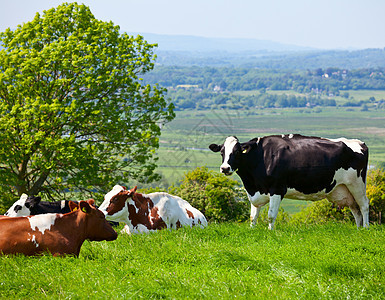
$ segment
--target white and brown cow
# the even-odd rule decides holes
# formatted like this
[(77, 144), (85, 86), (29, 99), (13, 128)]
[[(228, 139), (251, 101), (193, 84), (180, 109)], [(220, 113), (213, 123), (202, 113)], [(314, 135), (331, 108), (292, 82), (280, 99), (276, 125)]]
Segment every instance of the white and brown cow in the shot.
[(205, 217), (201, 212), (194, 208), (186, 201), (178, 197), (163, 192), (159, 192), (147, 194), (136, 193), (137, 186), (128, 191), (124, 186), (116, 185), (110, 192), (105, 195), (105, 199), (100, 208), (105, 214), (107, 220), (118, 222), (126, 222), (123, 232), (130, 233), (141, 233), (153, 231), (165, 228), (172, 229), (176, 229), (185, 226), (199, 226), (203, 228), (207, 226), (207, 221)]
[(222, 164), (219, 171), (230, 176), (234, 171), (240, 176), (248, 195), (251, 205), (251, 225), (254, 225), (262, 206), (269, 203), (269, 228), (272, 229), (278, 213), (279, 206), (283, 198), (317, 201), (326, 198), (330, 201), (340, 206), (348, 206), (353, 213), (357, 226), (369, 227), (369, 201), (366, 195), (366, 178), (368, 159), (368, 148), (362, 141), (344, 138), (332, 139), (304, 136), (298, 134), (278, 135), (256, 138), (242, 144), (235, 136), (227, 137), (223, 145), (212, 144), (208, 147), (215, 152), (222, 152)]
[(69, 255), (78, 256), (82, 245), (86, 239), (91, 241), (114, 240), (117, 238), (117, 234), (111, 226), (106, 220), (104, 215), (101, 211), (94, 207), (94, 199), (86, 201), (81, 201), (77, 204), (73, 202), (69, 202), (72, 212), (64, 214), (47, 214), (24, 217), (8, 217), (0, 218), (0, 254), (23, 254), (29, 256), (48, 252), (56, 256)]

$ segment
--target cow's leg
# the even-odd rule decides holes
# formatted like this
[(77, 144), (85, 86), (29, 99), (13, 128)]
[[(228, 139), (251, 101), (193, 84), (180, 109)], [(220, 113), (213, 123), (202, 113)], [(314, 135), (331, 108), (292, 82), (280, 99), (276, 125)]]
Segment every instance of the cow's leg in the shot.
[(355, 202), (353, 205), (349, 206), (350, 209), (355, 219), (355, 220), (357, 227), (363, 226), (363, 217), (359, 207)]
[(276, 218), (278, 214), (279, 207), (281, 202), (281, 196), (279, 195), (272, 195), (274, 196), (270, 196), (269, 209), (268, 211), (269, 227), (270, 230), (274, 229), (274, 225)]
[(249, 200), (251, 204), (251, 208), (250, 217), (251, 222), (250, 226), (253, 227), (256, 223), (258, 217), (262, 207), (269, 202), (270, 198), (268, 194), (261, 194), (257, 191), (252, 197), (247, 191), (247, 195)]
[(347, 206), (349, 207), (355, 219), (355, 220), (357, 227), (359, 227), (363, 225), (363, 220), (360, 208), (357, 203), (354, 197), (345, 184), (343, 184), (335, 187), (335, 188), (327, 197), (329, 201), (338, 205)]
[(251, 221), (250, 226), (253, 227), (254, 227), (257, 221), (260, 211), (262, 207), (263, 206), (255, 206), (252, 204), (251, 204), (250, 221)]
[(359, 207), (360, 210), (362, 215), (362, 223), (357, 223), (357, 226), (369, 227), (369, 200), (366, 196), (366, 188), (365, 184), (361, 181), (360, 183), (356, 184), (349, 185), (347, 186), (355, 201)]

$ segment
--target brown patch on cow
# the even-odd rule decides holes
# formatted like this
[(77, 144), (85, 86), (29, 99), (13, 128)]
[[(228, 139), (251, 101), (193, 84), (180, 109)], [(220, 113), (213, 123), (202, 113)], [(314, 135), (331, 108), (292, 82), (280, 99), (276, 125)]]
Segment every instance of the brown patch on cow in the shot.
[(151, 213), (152, 229), (158, 229), (167, 228), (167, 226), (163, 219), (159, 216), (158, 212), (158, 208), (156, 207), (155, 207), (151, 209)]
[(121, 210), (122, 210), (125, 205), (126, 201), (127, 200), (129, 196), (126, 191), (122, 191), (124, 192), (120, 192), (112, 197), (108, 206), (106, 210), (108, 215), (113, 215)]
[(182, 226), (179, 220), (176, 222), (176, 227), (177, 229), (182, 227)]
[(186, 210), (188, 217), (194, 219), (194, 216), (192, 212), (187, 209)]
[(154, 204), (151, 199), (139, 193), (132, 193), (132, 199), (135, 205), (129, 205), (129, 218), (133, 226), (135, 227), (140, 224), (144, 225), (148, 230), (156, 230), (160, 229), (167, 228), (167, 226), (163, 219), (159, 216), (157, 207), (154, 207)]

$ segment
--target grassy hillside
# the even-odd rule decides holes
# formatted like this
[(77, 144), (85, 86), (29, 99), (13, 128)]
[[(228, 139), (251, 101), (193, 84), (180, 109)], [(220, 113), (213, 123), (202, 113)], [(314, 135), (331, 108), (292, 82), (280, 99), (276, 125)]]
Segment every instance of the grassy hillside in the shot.
[(252, 229), (246, 224), (212, 224), (206, 229), (183, 229), (176, 231), (164, 231), (148, 235), (120, 236), (114, 242), (86, 242), (81, 250), (79, 258), (61, 258), (46, 256), (31, 258), (21, 257), (0, 257), (0, 299), (68, 298), (81, 299), (85, 298), (102, 299), (151, 299), (155, 298), (178, 299), (216, 299), (220, 298), (263, 299), (380, 299), (385, 291), (385, 234), (383, 226), (373, 226), (369, 229), (357, 230), (353, 224), (331, 224), (319, 226), (298, 226), (278, 224), (276, 231), (268, 231), (266, 225), (260, 225)]

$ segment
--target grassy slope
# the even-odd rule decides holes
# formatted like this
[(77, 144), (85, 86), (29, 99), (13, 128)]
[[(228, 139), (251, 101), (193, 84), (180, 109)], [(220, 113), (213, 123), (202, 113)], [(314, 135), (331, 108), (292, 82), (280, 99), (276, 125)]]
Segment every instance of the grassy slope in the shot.
[(351, 224), (331, 224), (319, 226), (298, 226), (278, 224), (276, 231), (268, 231), (265, 224), (252, 229), (246, 224), (212, 224), (206, 229), (183, 229), (171, 232), (165, 231), (147, 235), (125, 236), (120, 235), (115, 242), (86, 242), (81, 251), (80, 258), (58, 258), (47, 256), (33, 258), (17, 257), (0, 257), (0, 299), (37, 298), (92, 298), (101, 299), (112, 298), (116, 299), (129, 298), (143, 299), (160, 298), (196, 299), (201, 298), (231, 298), (235, 297), (264, 299), (268, 298), (291, 299), (303, 298), (308, 299), (380, 299), (385, 291), (385, 230), (383, 226), (372, 227), (368, 230), (358, 230)]

